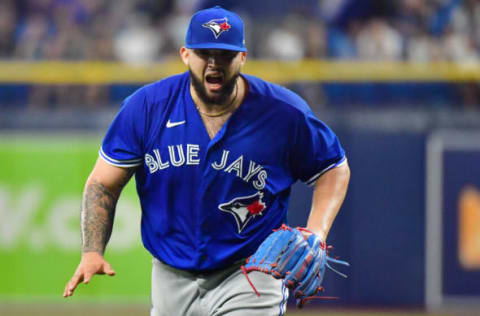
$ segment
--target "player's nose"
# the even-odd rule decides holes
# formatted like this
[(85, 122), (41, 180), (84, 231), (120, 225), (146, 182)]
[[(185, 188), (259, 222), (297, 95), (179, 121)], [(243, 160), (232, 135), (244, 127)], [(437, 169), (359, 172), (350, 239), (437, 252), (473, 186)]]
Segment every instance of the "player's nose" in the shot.
[(213, 66), (217, 64), (218, 62), (218, 58), (214, 55), (209, 55), (208, 59), (207, 60), (207, 64)]

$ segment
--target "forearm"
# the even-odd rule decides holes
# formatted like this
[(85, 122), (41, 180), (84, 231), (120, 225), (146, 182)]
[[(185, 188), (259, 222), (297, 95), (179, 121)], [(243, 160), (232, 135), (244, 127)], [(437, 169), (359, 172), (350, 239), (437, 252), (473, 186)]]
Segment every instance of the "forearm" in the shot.
[(89, 179), (85, 187), (83, 197), (81, 217), (82, 243), (82, 252), (96, 252), (103, 255), (106, 246), (111, 235), (114, 219), (115, 209), (119, 194), (108, 189), (96, 179)]
[(344, 200), (347, 191), (350, 175), (350, 170), (347, 163), (328, 171), (318, 179), (315, 185), (312, 201), (312, 207), (307, 224), (307, 228), (314, 232), (322, 238), (322, 240), (326, 240), (327, 236)]
[(83, 195), (81, 215), (82, 247), (82, 258), (73, 276), (67, 284), (64, 290), (63, 297), (67, 297), (72, 296), (75, 289), (80, 282), (88, 283), (94, 274), (106, 274), (113, 276), (115, 272), (107, 261), (103, 257), (104, 252), (112, 231), (116, 205), (119, 196), (123, 188), (128, 182), (134, 172), (134, 168), (123, 168), (115, 166), (109, 164), (101, 158), (98, 158), (94, 168), (86, 182)]
[(82, 245), (82, 252), (95, 252), (103, 255), (104, 251), (112, 232), (116, 205), (123, 187), (127, 184), (134, 172), (134, 169), (129, 169), (116, 167), (106, 164), (103, 160), (99, 159), (92, 173), (88, 179), (84, 190), (81, 215)]

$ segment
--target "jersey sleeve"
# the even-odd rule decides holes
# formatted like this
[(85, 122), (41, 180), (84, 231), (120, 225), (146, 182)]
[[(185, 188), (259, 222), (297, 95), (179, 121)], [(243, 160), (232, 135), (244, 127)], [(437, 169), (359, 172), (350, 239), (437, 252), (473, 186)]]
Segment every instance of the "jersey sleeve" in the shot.
[(144, 89), (139, 89), (132, 95), (125, 99), (120, 110), (111, 124), (104, 138), (100, 152), (100, 157), (104, 159), (109, 164), (121, 167), (134, 167), (143, 164), (144, 148), (144, 140), (146, 116), (146, 95)]
[(293, 143), (293, 151), (291, 160), (293, 175), (296, 179), (299, 179), (309, 185), (313, 185), (318, 178), (327, 171), (340, 165), (346, 162), (345, 152), (340, 143), (339, 139), (331, 129), (314, 115), (309, 108), (300, 117), (297, 122)]

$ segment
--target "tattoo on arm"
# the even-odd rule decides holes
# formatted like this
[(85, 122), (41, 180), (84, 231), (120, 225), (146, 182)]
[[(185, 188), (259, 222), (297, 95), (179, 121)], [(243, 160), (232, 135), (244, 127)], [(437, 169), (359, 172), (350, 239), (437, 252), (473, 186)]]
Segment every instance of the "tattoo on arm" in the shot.
[(82, 252), (97, 252), (103, 255), (106, 246), (111, 235), (114, 219), (116, 204), (121, 191), (132, 175), (135, 170), (128, 170), (115, 189), (110, 190), (97, 180), (94, 180), (88, 184), (84, 191), (81, 216), (82, 236)]

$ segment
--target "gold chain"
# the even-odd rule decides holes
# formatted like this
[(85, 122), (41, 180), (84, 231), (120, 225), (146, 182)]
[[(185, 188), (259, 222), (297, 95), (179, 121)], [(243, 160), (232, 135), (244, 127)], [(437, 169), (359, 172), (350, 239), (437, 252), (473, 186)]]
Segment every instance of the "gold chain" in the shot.
[(235, 83), (235, 95), (231, 102), (223, 111), (214, 113), (209, 113), (203, 112), (197, 104), (195, 104), (196, 107), (199, 113), (209, 117), (218, 117), (223, 115), (229, 111), (237, 97), (238, 89), (237, 83)]

